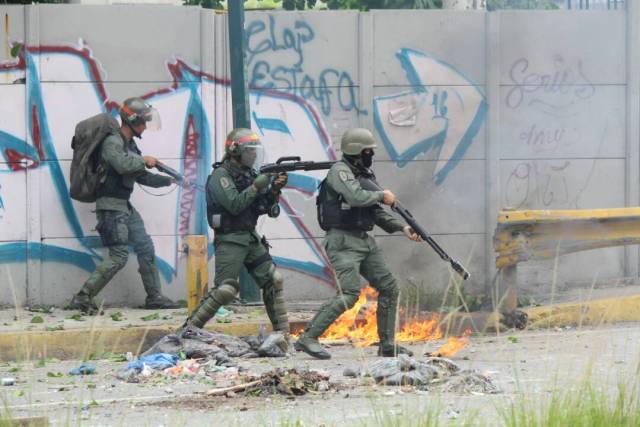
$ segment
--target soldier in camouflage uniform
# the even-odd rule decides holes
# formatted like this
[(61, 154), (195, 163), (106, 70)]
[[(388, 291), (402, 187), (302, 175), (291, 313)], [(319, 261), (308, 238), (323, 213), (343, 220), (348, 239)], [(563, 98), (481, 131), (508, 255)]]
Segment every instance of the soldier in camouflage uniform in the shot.
[(376, 145), (372, 134), (366, 129), (355, 129), (347, 131), (340, 142), (344, 158), (332, 166), (321, 186), (318, 198), (318, 214), (321, 227), (327, 231), (323, 245), (336, 275), (338, 287), (338, 294), (323, 305), (296, 342), (295, 348), (319, 359), (330, 359), (330, 354), (319, 344), (318, 339), (333, 322), (345, 311), (353, 307), (358, 299), (361, 288), (360, 274), (378, 291), (377, 321), (379, 340), (378, 355), (391, 357), (401, 353), (411, 354), (411, 352), (395, 343), (396, 314), (399, 292), (395, 279), (386, 266), (381, 252), (372, 236), (367, 233), (376, 225), (389, 233), (402, 231), (410, 240), (419, 241), (419, 237), (412, 228), (385, 211), (378, 203), (394, 206), (396, 196), (389, 190), (373, 191), (365, 190), (358, 179), (365, 178), (375, 178), (370, 170)]
[(135, 183), (157, 188), (171, 185), (174, 182), (172, 178), (151, 173), (145, 169), (155, 167), (157, 160), (152, 156), (142, 156), (133, 138), (134, 136), (140, 138), (147, 127), (159, 126), (159, 118), (156, 110), (140, 98), (128, 98), (119, 110), (122, 121), (119, 134), (109, 135), (102, 143), (100, 149), (100, 159), (107, 172), (104, 181), (97, 187), (96, 213), (98, 222), (96, 228), (100, 235), (103, 243), (108, 249), (109, 255), (95, 270), (69, 304), (69, 308), (92, 314), (99, 310), (93, 299), (128, 261), (128, 244), (132, 245), (137, 255), (140, 275), (147, 295), (145, 305), (149, 309), (176, 308), (180, 306), (162, 295), (160, 278), (156, 264), (154, 245), (146, 230), (141, 216), (129, 201)]
[(269, 176), (255, 173), (254, 166), (262, 163), (257, 159), (263, 150), (258, 136), (251, 129), (237, 128), (228, 135), (225, 144), (225, 155), (222, 161), (213, 165), (214, 169), (208, 178), (206, 186), (208, 223), (214, 231), (215, 263), (214, 286), (184, 324), (201, 328), (213, 317), (220, 307), (233, 301), (239, 290), (238, 280), (242, 267), (246, 268), (262, 291), (264, 304), (274, 331), (282, 331), (288, 338), (289, 326), (287, 311), (283, 295), (283, 279), (272, 261), (265, 238), (259, 236), (255, 229), (258, 217), (264, 214), (276, 218), (279, 214), (278, 202), (281, 189), (287, 184), (287, 173), (279, 174), (272, 182)]

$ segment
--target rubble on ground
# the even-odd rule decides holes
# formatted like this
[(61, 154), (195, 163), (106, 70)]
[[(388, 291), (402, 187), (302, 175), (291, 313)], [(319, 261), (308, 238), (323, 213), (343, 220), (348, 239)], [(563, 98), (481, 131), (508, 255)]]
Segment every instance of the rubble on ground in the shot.
[(430, 357), (423, 361), (415, 359), (405, 355), (400, 355), (396, 358), (382, 359), (375, 362), (369, 366), (356, 371), (352, 369), (346, 369), (343, 375), (354, 377), (360, 376), (365, 377), (372, 377), (379, 385), (398, 386), (416, 386), (421, 389), (428, 389), (437, 387), (440, 391), (460, 393), (498, 393), (499, 389), (493, 384), (489, 378), (477, 372), (470, 370), (461, 370), (459, 366), (449, 359), (438, 357)]
[(116, 376), (123, 381), (132, 382), (139, 382), (141, 378), (152, 376), (160, 372), (172, 376), (201, 374), (208, 377), (210, 373), (233, 372), (238, 373), (237, 358), (276, 357), (283, 357), (287, 355), (288, 344), (283, 334), (278, 332), (272, 333), (267, 333), (262, 329), (258, 335), (242, 338), (208, 331), (191, 326), (187, 326), (177, 333), (166, 335), (141, 355), (140, 359), (128, 363), (126, 367), (119, 370)]
[(323, 393), (335, 388), (335, 385), (329, 382), (329, 375), (325, 372), (314, 370), (300, 370), (294, 368), (290, 369), (275, 369), (263, 374), (258, 377), (245, 377), (243, 382), (230, 387), (220, 388), (209, 390), (205, 395), (212, 396), (226, 395), (228, 398), (232, 392), (234, 395), (240, 393), (247, 396), (262, 396), (279, 394), (289, 396), (299, 396), (309, 394)]

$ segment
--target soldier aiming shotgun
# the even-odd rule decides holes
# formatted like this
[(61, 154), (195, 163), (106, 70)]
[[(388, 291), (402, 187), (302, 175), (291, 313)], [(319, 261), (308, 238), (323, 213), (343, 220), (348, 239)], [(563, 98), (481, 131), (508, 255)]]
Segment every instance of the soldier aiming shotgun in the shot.
[[(432, 247), (442, 260), (449, 262), (452, 268), (466, 281), (471, 275), (460, 262), (452, 258), (438, 245), (424, 228), (419, 225), (411, 213), (397, 199), (395, 203), (391, 208), (394, 212), (400, 215), (417, 234)], [(289, 157), (281, 157), (275, 163), (265, 164), (260, 169), (260, 173), (267, 174), (275, 174), (300, 170), (301, 171), (323, 170), (331, 168), (336, 162), (334, 161), (316, 162), (310, 161), (301, 161), (300, 156), (293, 156)], [(362, 174), (358, 177), (361, 187), (366, 190), (373, 191), (384, 191), (376, 181), (373, 175)]]

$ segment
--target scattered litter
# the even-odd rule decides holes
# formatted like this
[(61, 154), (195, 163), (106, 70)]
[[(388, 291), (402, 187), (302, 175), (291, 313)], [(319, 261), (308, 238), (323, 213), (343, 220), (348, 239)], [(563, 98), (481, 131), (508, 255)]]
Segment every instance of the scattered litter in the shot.
[(405, 355), (400, 355), (396, 358), (382, 359), (359, 371), (361, 376), (370, 376), (379, 384), (385, 385), (402, 386), (408, 385), (421, 387), (432, 386), (442, 387), (444, 391), (470, 394), (475, 393), (498, 393), (499, 389), (495, 386), (487, 376), (469, 370), (463, 371), (453, 362), (448, 359), (437, 357), (429, 358), (425, 361), (416, 360)]
[(288, 343), (281, 333), (266, 334), (262, 332), (255, 336), (248, 337), (243, 339), (215, 332), (211, 332), (191, 326), (188, 326), (177, 334), (166, 335), (142, 355), (146, 355), (161, 352), (177, 356), (182, 352), (187, 359), (200, 358), (215, 359), (219, 365), (232, 366), (234, 362), (229, 358), (238, 357), (248, 358), (255, 357), (283, 357), (287, 355)]
[(405, 355), (401, 355), (396, 358), (381, 359), (373, 363), (367, 371), (368, 375), (374, 378), (375, 382), (385, 385), (425, 385), (434, 378), (438, 377), (439, 369), (431, 364), (413, 359)]
[(216, 311), (215, 317), (219, 318), (223, 318), (228, 317), (235, 312), (229, 310), (224, 307), (220, 307), (217, 312)]
[(159, 370), (163, 370), (170, 367), (175, 366), (177, 362), (177, 356), (171, 354), (163, 353), (157, 353), (155, 354), (150, 354), (142, 357), (136, 361), (132, 361), (127, 364), (127, 369), (136, 369), (143, 370), (145, 365), (152, 369)]
[(155, 353), (151, 354), (145, 355), (139, 359), (130, 361), (127, 365), (116, 373), (116, 377), (124, 381), (131, 383), (135, 383), (140, 382), (139, 376), (145, 377), (149, 377), (153, 375), (155, 371), (161, 371), (175, 366), (178, 360), (177, 356), (165, 353)]
[(328, 391), (332, 386), (328, 381), (329, 377), (325, 373), (311, 370), (297, 370), (296, 368), (287, 370), (277, 369), (268, 372), (255, 379), (250, 379), (247, 382), (229, 387), (213, 389), (206, 392), (207, 396), (215, 396), (228, 395), (232, 393), (236, 394), (242, 392), (246, 395), (252, 395), (259, 396), (275, 394), (279, 394), (291, 396), (298, 396), (310, 393), (320, 393)]
[(479, 395), (482, 394), (493, 394), (501, 392), (491, 381), (489, 378), (479, 373), (472, 371), (466, 370), (459, 373), (459, 374), (451, 377), (443, 386), (443, 391), (448, 392)]
[(0, 380), (0, 382), (2, 385), (3, 386), (10, 386), (15, 385), (16, 381), (16, 379), (11, 377), (5, 377)]
[(95, 373), (95, 368), (93, 365), (85, 364), (81, 364), (80, 366), (69, 371), (69, 375), (91, 375)]
[(175, 377), (183, 375), (192, 376), (198, 374), (200, 370), (200, 364), (196, 360), (190, 359), (185, 360), (179, 360), (175, 366), (167, 368), (162, 371), (167, 375), (173, 376)]
[(358, 374), (356, 370), (349, 368), (345, 368), (343, 375), (346, 377), (352, 377), (354, 378), (358, 376)]

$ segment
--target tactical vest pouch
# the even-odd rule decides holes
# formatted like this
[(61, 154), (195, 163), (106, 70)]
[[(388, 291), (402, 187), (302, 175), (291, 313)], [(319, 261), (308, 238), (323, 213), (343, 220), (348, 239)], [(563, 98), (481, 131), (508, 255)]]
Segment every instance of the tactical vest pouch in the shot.
[[(235, 215), (231, 215), (215, 198), (211, 191), (207, 190), (210, 188), (210, 181), (213, 177), (213, 173), (208, 176), (206, 187), (207, 219), (210, 227), (218, 233), (222, 233), (245, 232), (254, 230), (259, 216), (268, 213), (272, 207), (267, 195), (259, 195), (253, 203), (246, 209)], [(238, 192), (242, 192), (251, 185), (255, 177), (242, 174), (234, 174), (231, 170), (227, 169)], [(219, 167), (225, 167), (224, 164), (217, 163), (213, 165), (214, 171)]]
[(101, 238), (104, 247), (119, 245), (124, 245), (128, 244), (128, 231), (126, 223), (127, 219), (127, 215), (121, 212), (115, 211), (106, 211), (98, 223), (96, 228)]
[(320, 226), (325, 232), (333, 228), (340, 229), (367, 231), (372, 230), (375, 224), (375, 215), (372, 207), (359, 207), (355, 208), (350, 206), (344, 201), (340, 195), (335, 200), (330, 200), (328, 195), (326, 179), (319, 185), (319, 193), (316, 199), (317, 211), (317, 217)]

